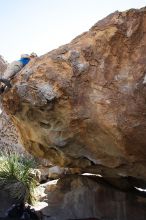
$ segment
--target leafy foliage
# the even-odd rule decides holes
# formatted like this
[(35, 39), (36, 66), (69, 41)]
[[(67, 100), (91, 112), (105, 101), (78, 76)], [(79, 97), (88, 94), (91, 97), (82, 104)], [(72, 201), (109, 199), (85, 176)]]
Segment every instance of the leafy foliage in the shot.
[(31, 176), (30, 171), (35, 165), (34, 160), (29, 159), (24, 157), (21, 157), (16, 154), (11, 154), (13, 155), (2, 155), (0, 158), (0, 186), (3, 186), (5, 190), (9, 190), (10, 196), (20, 202), (27, 202), (31, 204), (34, 202), (34, 190), (37, 184), (36, 180)]

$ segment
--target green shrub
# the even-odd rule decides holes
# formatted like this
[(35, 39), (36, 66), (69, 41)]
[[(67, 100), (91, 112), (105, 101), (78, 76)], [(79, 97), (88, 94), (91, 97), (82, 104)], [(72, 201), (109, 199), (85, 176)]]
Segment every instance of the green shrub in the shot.
[(15, 199), (20, 202), (25, 201), (23, 202), (27, 202), (31, 204), (34, 202), (34, 191), (37, 184), (36, 180), (30, 175), (30, 169), (34, 167), (35, 165), (33, 160), (23, 157), (21, 157), (16, 154), (8, 155), (9, 154), (0, 156), (0, 184), (4, 189), (9, 191), (11, 197)]

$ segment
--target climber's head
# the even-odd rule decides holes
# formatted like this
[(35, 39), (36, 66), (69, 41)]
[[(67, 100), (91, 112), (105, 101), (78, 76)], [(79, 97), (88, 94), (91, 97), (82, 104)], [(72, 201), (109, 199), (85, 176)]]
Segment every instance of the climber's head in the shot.
[(30, 54), (30, 58), (34, 58), (37, 57), (37, 54), (33, 52)]

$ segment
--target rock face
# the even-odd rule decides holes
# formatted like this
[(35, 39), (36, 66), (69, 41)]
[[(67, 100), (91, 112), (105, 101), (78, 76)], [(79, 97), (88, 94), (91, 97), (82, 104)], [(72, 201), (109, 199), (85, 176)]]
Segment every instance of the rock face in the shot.
[(119, 191), (102, 183), (96, 183), (94, 179), (83, 176), (75, 176), (73, 175), (59, 180), (56, 185), (51, 185), (51, 184), (47, 186), (45, 192), (47, 194), (47, 198), (48, 205), (42, 210), (43, 216), (51, 216), (44, 220), (55, 220), (78, 219), (87, 219), (108, 220), (126, 220), (124, 219), (131, 220), (145, 220), (146, 216), (146, 212), (145, 208), (146, 204), (146, 198), (141, 198), (141, 197)]
[(0, 75), (4, 72), (7, 66), (7, 62), (3, 59), (1, 55), (0, 56)]
[(75, 167), (82, 168), (87, 171), (93, 169), (96, 173), (100, 173), (104, 176), (108, 175), (113, 176), (132, 176), (146, 180), (146, 140), (145, 136), (146, 132), (146, 8), (138, 10), (134, 9), (123, 12), (116, 12), (110, 15), (93, 26), (88, 32), (84, 33), (76, 38), (70, 43), (48, 53), (32, 61), (17, 75), (13, 81), (13, 87), (7, 93), (3, 94), (3, 104), (6, 111), (11, 116), (21, 135), (24, 146), (31, 153), (40, 157), (48, 159), (54, 164), (66, 167)]
[(20, 154), (25, 154), (27, 155), (25, 148), (22, 145), (20, 141), (20, 138), (17, 130), (10, 119), (8, 115), (4, 112), (3, 111), (0, 115), (0, 151), (4, 153), (8, 152), (10, 153), (14, 153), (16, 152)]
[(15, 201), (10, 197), (9, 193), (1, 189), (0, 190), (0, 220), (1, 220), (1, 217), (4, 217), (6, 212), (12, 205), (12, 203), (13, 205)]
[[(20, 138), (18, 132), (16, 128), (13, 124), (11, 120), (8, 115), (7, 115), (5, 111), (1, 112), (2, 110), (3, 108), (0, 102), (0, 106), (2, 109), (0, 109), (0, 152), (2, 153), (8, 152), (12, 153), (16, 152), (22, 154), (27, 153), (20, 142)], [(1, 76), (7, 67), (8, 63), (0, 56), (0, 76)]]

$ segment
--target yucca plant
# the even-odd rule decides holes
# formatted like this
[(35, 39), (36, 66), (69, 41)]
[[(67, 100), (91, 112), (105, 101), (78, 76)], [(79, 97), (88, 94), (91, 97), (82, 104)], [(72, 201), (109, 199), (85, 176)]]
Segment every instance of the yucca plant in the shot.
[(0, 185), (6, 190), (8, 190), (12, 198), (13, 198), (20, 202), (27, 202), (31, 204), (34, 202), (34, 190), (37, 184), (36, 180), (30, 175), (30, 169), (33, 168), (34, 164), (34, 162), (33, 160), (22, 157), (16, 154), (8, 155), (2, 155), (0, 158)]

